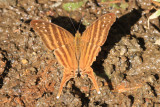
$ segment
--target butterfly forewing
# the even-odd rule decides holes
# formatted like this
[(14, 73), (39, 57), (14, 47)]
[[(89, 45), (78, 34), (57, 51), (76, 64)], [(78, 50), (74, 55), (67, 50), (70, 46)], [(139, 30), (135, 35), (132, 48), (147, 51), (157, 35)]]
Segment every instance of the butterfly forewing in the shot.
[(80, 64), (79, 65), (81, 70), (84, 70), (92, 65), (93, 61), (95, 61), (95, 58), (98, 54), (101, 49), (100, 46), (98, 46), (94, 44), (88, 42), (84, 42), (82, 45), (82, 49), (81, 53), (80, 62), (79, 60)]
[(106, 14), (102, 16), (86, 29), (82, 35), (81, 43), (82, 41), (81, 50), (82, 48), (81, 53), (80, 63), (80, 67), (83, 71), (86, 68), (91, 66), (93, 62), (94, 60), (95, 62), (96, 57), (101, 49), (100, 46), (102, 46), (105, 42), (107, 38), (109, 30), (113, 23), (115, 22), (116, 18), (115, 14), (111, 13), (110, 14)]
[(64, 68), (68, 68), (68, 67), (72, 69), (73, 68), (77, 67), (77, 62), (75, 57), (74, 38), (71, 33), (60, 27), (54, 24), (39, 20), (33, 20), (32, 22), (31, 20), (31, 25), (33, 28), (40, 36), (47, 48), (51, 50), (55, 50), (54, 53), (58, 61)]
[(41, 36), (41, 38), (48, 49), (52, 50), (57, 48), (66, 44), (71, 43), (74, 41), (74, 38), (71, 33), (64, 29), (54, 24), (47, 22), (39, 20), (33, 20), (32, 22), (31, 20), (31, 25), (34, 30)]
[(70, 44), (63, 45), (63, 46), (56, 49), (55, 48), (54, 54), (56, 57), (59, 63), (65, 68), (67, 68), (71, 70), (71, 71), (69, 72), (74, 71), (78, 68), (78, 63), (76, 59), (75, 52), (75, 48), (73, 43), (68, 43)]

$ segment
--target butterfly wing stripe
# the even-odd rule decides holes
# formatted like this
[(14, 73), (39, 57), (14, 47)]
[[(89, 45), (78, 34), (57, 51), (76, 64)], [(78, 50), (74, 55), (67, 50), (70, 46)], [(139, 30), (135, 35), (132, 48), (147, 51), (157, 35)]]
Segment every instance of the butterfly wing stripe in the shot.
[[(91, 32), (90, 35), (96, 35), (97, 29), (96, 28), (97, 25), (93, 24), (92, 27), (90, 27), (90, 30), (88, 30), (88, 32)], [(94, 41), (94, 36), (90, 36), (90, 37), (88, 36), (89, 38), (88, 38), (90, 40), (89, 42), (92, 43)], [(88, 41), (86, 41), (87, 43)], [(87, 36), (87, 35), (86, 36)]]
[[(99, 21), (100, 23), (100, 25), (98, 29), (99, 29), (99, 32), (97, 32), (97, 39), (94, 44), (98, 45), (99, 46), (103, 45), (103, 42), (102, 44), (101, 40), (102, 38), (105, 42), (108, 34), (107, 30), (104, 30), (109, 28), (106, 28), (107, 26), (104, 28), (101, 26), (103, 23)], [(105, 31), (107, 32), (104, 32)]]
[(87, 62), (90, 54), (91, 54), (90, 51), (91, 53), (90, 47), (91, 49), (91, 46), (88, 42), (87, 45), (84, 45), (88, 48), (84, 48), (87, 50), (85, 50), (86, 52), (84, 58), (84, 60), (85, 66)]
[(63, 38), (65, 42), (65, 44), (68, 43), (66, 44), (70, 43), (73, 43), (74, 41), (74, 36), (72, 36), (72, 34), (68, 32), (64, 32), (64, 37)]
[(55, 36), (57, 41), (58, 41), (62, 44), (58, 44), (61, 46), (61, 45), (70, 43), (74, 41), (74, 36), (72, 36), (72, 34), (66, 30), (56, 25), (54, 25), (56, 30), (55, 31), (54, 33), (57, 34)]
[(111, 26), (113, 22), (110, 22), (110, 20), (107, 20), (105, 25), (103, 22), (103, 25), (105, 26), (101, 26), (101, 29), (103, 29), (101, 33), (100, 31), (100, 37), (99, 35), (100, 39), (99, 37), (99, 42), (96, 43), (100, 45), (99, 46), (103, 45), (105, 42), (107, 38), (107, 36), (109, 32), (110, 26)]
[[(59, 45), (60, 46), (63, 46), (61, 45), (67, 44), (68, 40), (67, 36), (66, 38), (66, 33), (62, 33), (64, 32), (63, 29), (62, 29), (59, 27), (55, 25), (54, 27), (52, 24), (52, 28), (54, 32), (54, 39), (56, 44), (57, 42), (57, 49)], [(66, 42), (64, 42), (64, 39), (66, 39)], [(63, 37), (63, 38), (62, 39), (62, 37)]]
[(53, 41), (52, 44), (53, 45), (57, 46), (56, 47), (57, 49), (60, 45), (57, 43), (58, 39), (57, 36), (58, 34), (55, 26), (54, 26), (50, 24), (49, 27), (49, 29), (51, 33), (51, 40)]
[(58, 45), (63, 46), (61, 45), (65, 44), (65, 42), (64, 38), (66, 38), (66, 35), (62, 29), (60, 29), (56, 28), (57, 31), (59, 35), (58, 36), (60, 44)]
[(47, 48), (49, 48), (51, 50), (55, 49), (63, 45), (68, 44), (74, 41), (74, 36), (72, 36), (72, 34), (66, 30), (54, 24), (48, 22), (37, 20), (32, 20), (31, 23), (32, 28), (40, 35), (43, 41)]
[(42, 40), (48, 49), (52, 50), (53, 49), (56, 47), (55, 44), (51, 44), (54, 42), (51, 35), (49, 27), (47, 25), (49, 24), (42, 24), (43, 22), (37, 20), (33, 20), (31, 23), (31, 25), (35, 31), (39, 34)]
[(81, 56), (83, 59), (83, 60), (82, 62), (84, 67), (86, 64), (86, 60), (88, 60), (87, 57), (87, 51), (88, 47), (86, 43), (84, 43), (84, 46), (82, 51), (83, 55)]
[(73, 42), (74, 38), (71, 34), (72, 33), (70, 33), (67, 31), (66, 31), (60, 27), (56, 25), (54, 27), (52, 24), (53, 28), (52, 26), (54, 33), (54, 35), (56, 39), (54, 39), (58, 41), (56, 41), (58, 44), (58, 46), (63, 46), (61, 45), (67, 44)]
[[(86, 68), (91, 66), (93, 62), (94, 60), (95, 62), (96, 57), (101, 49), (99, 46), (95, 45), (90, 43), (91, 44), (86, 43), (85, 47), (83, 48), (83, 54), (81, 58), (81, 60), (80, 64), (81, 62), (80, 66), (81, 64), (80, 68), (82, 68), (86, 69)], [(86, 52), (87, 50), (89, 53), (88, 55)], [(84, 48), (86, 47), (90, 47), (88, 48)]]
[(63, 67), (67, 67), (67, 65), (63, 57), (64, 57), (61, 53), (59, 49), (59, 48), (54, 51), (54, 55), (55, 55), (58, 61)]
[(100, 35), (101, 31), (100, 32), (101, 21), (98, 21), (95, 27), (96, 30), (95, 30), (93, 35), (96, 35), (91, 37), (93, 38), (94, 36), (94, 39), (92, 40), (95, 40), (90, 43), (96, 44), (99, 40)]
[(49, 36), (43, 33), (43, 35), (44, 35), (42, 40), (47, 42), (44, 42), (44, 44), (51, 50), (55, 47), (57, 46), (53, 45), (52, 44), (52, 40), (51, 40), (47, 37)]
[[(40, 32), (36, 32), (40, 35), (41, 35), (41, 38), (43, 42), (46, 46), (47, 48), (51, 50), (55, 48), (55, 45), (50, 45), (52, 44), (50, 40), (45, 38), (47, 38), (47, 35), (42, 32), (38, 31)], [(43, 36), (42, 37), (42, 35), (43, 35)]]
[(81, 45), (81, 49), (82, 49), (81, 53), (80, 62), (79, 62), (81, 67), (83, 68), (85, 66), (85, 62), (87, 61), (84, 61), (88, 59), (83, 58), (86, 56), (87, 46), (87, 45), (84, 41)]
[(74, 44), (68, 44), (68, 50), (67, 48), (68, 52), (68, 55), (69, 53), (70, 57), (68, 57), (70, 61), (69, 60), (70, 63), (68, 64), (70, 64), (72, 69), (76, 70), (78, 67), (78, 60), (77, 62), (75, 51), (76, 51), (75, 48), (74, 42), (71, 42)]
[[(99, 28), (103, 29), (101, 33), (100, 38), (99, 46), (102, 46), (105, 42), (107, 38), (110, 28), (115, 21), (116, 20), (116, 16), (113, 14), (108, 14), (108, 15), (101, 18), (102, 22), (101, 23), (101, 27)], [(101, 35), (102, 35), (102, 36), (101, 37)]]
[[(48, 39), (46, 40), (50, 42), (49, 43), (51, 46), (54, 41), (52, 37), (51, 31), (49, 27), (49, 24), (43, 25), (45, 24), (42, 24), (40, 25), (41, 29), (40, 30), (44, 32), (42, 33), (46, 35), (44, 36), (40, 35), (43, 37), (45, 38), (43, 39)], [(54, 46), (56, 46), (55, 43)], [(49, 42), (47, 42), (47, 43), (48, 43)]]
[(90, 53), (88, 59), (86, 63), (86, 66), (91, 66), (92, 62), (90, 65), (90, 61), (91, 62), (93, 57), (96, 57), (94, 56), (93, 56), (97, 47), (96, 45), (91, 44), (89, 44), (93, 46), (90, 48)]
[[(76, 69), (77, 69), (77, 62), (75, 54), (75, 48), (73, 47), (74, 45), (73, 44), (69, 44), (66, 51), (67, 51), (68, 55), (69, 62), (68, 62), (71, 68)], [(76, 68), (74, 67), (76, 64)]]
[(86, 65), (87, 66), (91, 66), (94, 61), (96, 60), (96, 56), (97, 56), (101, 49), (99, 46), (94, 45), (94, 46), (91, 53), (93, 54), (90, 54), (90, 56)]
[[(100, 43), (101, 39), (100, 38), (104, 39), (105, 40), (107, 39), (108, 33), (111, 26), (114, 22), (115, 22), (116, 18), (115, 14), (111, 13), (110, 14), (106, 14), (102, 16), (96, 21), (93, 23), (88, 27), (87, 28), (83, 34), (82, 37), (82, 41), (89, 42), (93, 43), (93, 44), (101, 46), (101, 44), (102, 46), (104, 42), (102, 43)], [(105, 31), (102, 35), (103, 30), (105, 30)], [(90, 32), (92, 33), (89, 33)]]
[(69, 60), (67, 56), (67, 52), (66, 54), (65, 49), (67, 47), (62, 47), (60, 48), (61, 52), (60, 54), (62, 54), (64, 56), (62, 57), (66, 64), (67, 65), (66, 68), (70, 68), (70, 66), (68, 62)]
[(106, 28), (103, 30), (102, 29), (101, 35), (99, 39), (99, 41), (97, 41), (97, 44), (99, 44), (99, 46), (103, 45), (105, 42), (107, 38), (107, 36), (109, 32), (108, 33), (109, 27), (108, 27)]
[(43, 41), (47, 48), (51, 49), (55, 48), (55, 45), (51, 45), (53, 41), (51, 40), (51, 36), (46, 34), (45, 30), (48, 30), (49, 31), (46, 26), (45, 26), (40, 23), (38, 22), (40, 21), (33, 21), (31, 24), (31, 25), (35, 31), (39, 34), (42, 39), (42, 41)]
[[(84, 63), (83, 66), (84, 69), (86, 67), (89, 60), (90, 56), (92, 53), (91, 52), (91, 48), (93, 48), (90, 43), (85, 43), (85, 45), (83, 46), (85, 46), (82, 51), (84, 54), (82, 55), (83, 59), (83, 62), (81, 63)], [(86, 48), (85, 49), (85, 47), (86, 47)]]
[(72, 46), (74, 45), (70, 44), (66, 44), (68, 45), (64, 45), (61, 47), (56, 49), (54, 53), (56, 57), (60, 63), (61, 64), (66, 68), (73, 68), (71, 69), (77, 68), (77, 60), (76, 62), (75, 58), (76, 60), (74, 52), (76, 51), (74, 51)]
[[(67, 55), (65, 55), (66, 57), (67, 63), (70, 69), (71, 67), (72, 69), (73, 64), (72, 63), (72, 58), (74, 58), (74, 57), (70, 55), (72, 54), (69, 52), (73, 50), (70, 50), (71, 48), (71, 46), (69, 45), (65, 45), (65, 47), (63, 47), (64, 53), (62, 53)], [(73, 52), (74, 52), (75, 51), (73, 51)]]

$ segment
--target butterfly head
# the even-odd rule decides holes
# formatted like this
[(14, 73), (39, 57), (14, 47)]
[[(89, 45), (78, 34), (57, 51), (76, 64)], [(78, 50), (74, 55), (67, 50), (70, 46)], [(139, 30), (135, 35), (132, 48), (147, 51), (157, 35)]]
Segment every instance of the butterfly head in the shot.
[(78, 30), (75, 35), (75, 37), (78, 37), (76, 38), (81, 37), (81, 34)]

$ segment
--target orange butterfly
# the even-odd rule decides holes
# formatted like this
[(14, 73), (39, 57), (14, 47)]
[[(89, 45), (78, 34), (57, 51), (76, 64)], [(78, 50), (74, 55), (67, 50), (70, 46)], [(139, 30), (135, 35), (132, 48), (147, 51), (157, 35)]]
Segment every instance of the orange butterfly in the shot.
[(51, 23), (43, 21), (37, 20), (32, 20), (31, 23), (32, 28), (41, 36), (41, 38), (48, 49), (53, 50), (54, 50), (54, 54), (56, 57), (59, 63), (64, 67), (64, 71), (62, 80), (60, 86), (59, 92), (58, 93), (57, 98), (59, 98), (63, 88), (66, 82), (73, 78), (77, 76), (76, 73), (78, 70), (78, 73), (83, 77), (86, 73), (90, 79), (93, 83), (94, 87), (100, 95), (100, 91), (95, 78), (93, 71), (94, 70), (90, 67), (92, 64), (96, 59), (96, 57), (101, 50), (101, 46), (105, 43), (110, 28), (114, 22), (115, 22), (116, 18), (115, 14), (111, 13), (102, 16), (87, 28), (82, 35), (77, 31), (75, 35), (75, 37), (69, 32), (61, 27)]

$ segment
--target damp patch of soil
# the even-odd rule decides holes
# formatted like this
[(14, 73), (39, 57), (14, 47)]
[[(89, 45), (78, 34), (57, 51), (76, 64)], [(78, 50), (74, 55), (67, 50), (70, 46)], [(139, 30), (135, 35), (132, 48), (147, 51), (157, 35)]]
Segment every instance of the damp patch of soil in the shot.
[[(0, 0), (0, 101), (1, 107), (21, 106), (44, 106), (65, 107), (63, 106), (72, 107), (92, 107), (99, 106), (97, 107), (116, 106), (153, 106), (157, 107), (160, 106), (160, 31), (159, 18), (152, 19), (148, 29), (148, 18), (155, 10), (151, 7), (156, 6), (149, 0), (129, 0), (120, 2), (104, 0), (103, 1), (99, 0), (83, 0), (83, 3), (79, 0), (29, 0)], [(107, 13), (115, 13), (117, 18), (116, 21), (111, 28), (106, 42), (102, 47), (100, 52), (92, 66), (101, 92), (101, 94), (98, 94), (93, 86), (91, 81), (87, 78), (80, 78), (70, 79), (64, 87), (60, 98), (56, 99), (63, 74), (63, 68), (57, 61), (52, 51), (50, 51), (46, 48), (38, 35), (33, 30), (30, 25), (31, 20), (39, 19), (54, 23), (66, 29), (74, 35), (76, 33), (75, 29), (78, 29), (82, 33), (85, 29), (88, 26), (99, 17)], [(78, 3), (74, 9), (71, 7), (65, 8), (67, 3)], [(129, 5), (124, 8), (123, 3)], [(74, 4), (68, 4), (71, 6)]]

